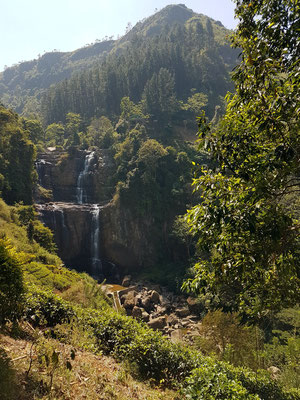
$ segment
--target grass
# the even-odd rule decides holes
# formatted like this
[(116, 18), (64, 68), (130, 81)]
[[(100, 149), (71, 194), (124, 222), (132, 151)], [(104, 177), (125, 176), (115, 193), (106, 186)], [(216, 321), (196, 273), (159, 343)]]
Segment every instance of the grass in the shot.
[[(1, 369), (0, 376), (3, 384), (0, 388), (1, 400), (10, 400), (18, 398), (22, 400), (43, 399), (78, 399), (126, 400), (130, 399), (151, 400), (175, 400), (177, 394), (173, 391), (151, 386), (150, 384), (133, 379), (126, 364), (117, 363), (113, 358), (99, 354), (95, 354), (81, 347), (78, 341), (81, 332), (77, 332), (73, 329), (73, 340), (76, 347), (74, 360), (71, 356), (74, 346), (63, 343), (55, 339), (43, 337), (38, 329), (34, 330), (25, 324), (22, 328), (23, 335), (27, 338), (15, 338), (7, 334), (0, 334), (0, 363)], [(51, 376), (53, 368), (50, 361), (47, 366), (44, 355), (48, 352), (53, 354), (53, 348), (58, 354), (58, 362), (55, 366), (53, 374), (52, 385), (50, 389)], [(85, 336), (85, 344), (92, 346), (92, 341)], [(60, 326), (57, 330), (71, 330), (66, 326)], [(67, 360), (71, 366), (67, 367)]]

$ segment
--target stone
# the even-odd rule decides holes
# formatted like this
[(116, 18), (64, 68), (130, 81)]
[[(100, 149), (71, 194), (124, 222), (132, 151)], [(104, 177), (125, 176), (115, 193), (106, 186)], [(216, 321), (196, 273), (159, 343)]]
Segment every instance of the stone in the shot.
[(143, 307), (147, 312), (151, 311), (152, 307), (151, 299), (149, 295), (146, 295), (148, 296), (142, 298), (141, 302)]
[(142, 297), (140, 293), (139, 292), (135, 298), (135, 306), (142, 307)]
[(178, 324), (178, 318), (173, 314), (172, 314), (168, 316), (167, 319), (167, 323), (171, 326), (176, 325), (174, 324)]
[(166, 313), (166, 308), (159, 305), (157, 305), (156, 308), (155, 314), (158, 316), (165, 315)]
[(281, 371), (278, 367), (274, 366), (270, 366), (267, 370), (270, 372), (272, 379), (276, 380), (277, 378), (278, 380), (279, 375), (281, 372)]
[(142, 312), (142, 319), (144, 322), (148, 322), (150, 318), (149, 312), (148, 314), (145, 310), (143, 311)]
[(175, 311), (176, 315), (181, 318), (187, 317), (190, 313), (189, 309), (187, 307), (185, 308), (177, 308)]
[(132, 317), (138, 319), (142, 319), (143, 315), (142, 309), (136, 306), (134, 306), (132, 310)]
[(122, 301), (124, 298), (124, 301), (123, 305), (125, 309), (133, 309), (133, 308), (135, 305), (135, 296), (137, 295), (136, 291), (131, 291), (121, 297)]
[(149, 327), (150, 327), (155, 330), (160, 330), (165, 329), (163, 328), (167, 325), (166, 320), (166, 319), (163, 315), (162, 317), (155, 318), (150, 320), (148, 323)]
[(163, 292), (162, 291), (160, 285), (157, 284), (153, 286), (153, 290), (159, 293)]
[(127, 287), (131, 286), (130, 285), (131, 279), (131, 275), (127, 275), (123, 278), (122, 282), (122, 286)]
[(152, 290), (150, 294), (150, 299), (153, 304), (160, 304), (160, 296), (158, 292), (154, 290)]

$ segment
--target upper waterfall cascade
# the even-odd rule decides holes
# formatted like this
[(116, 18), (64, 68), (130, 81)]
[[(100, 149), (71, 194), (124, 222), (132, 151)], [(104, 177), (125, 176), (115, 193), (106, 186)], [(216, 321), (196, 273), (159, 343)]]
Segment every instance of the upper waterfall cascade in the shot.
[(85, 182), (90, 170), (90, 166), (93, 159), (94, 159), (95, 154), (96, 153), (92, 152), (91, 153), (86, 155), (85, 157), (84, 166), (83, 170), (79, 173), (77, 183), (76, 193), (77, 201), (78, 204), (82, 204), (87, 202), (87, 196), (85, 188)]

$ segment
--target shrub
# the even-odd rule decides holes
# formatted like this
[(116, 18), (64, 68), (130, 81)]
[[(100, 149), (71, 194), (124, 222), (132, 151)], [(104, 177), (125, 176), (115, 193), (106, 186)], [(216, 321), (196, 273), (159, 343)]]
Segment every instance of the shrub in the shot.
[(186, 380), (186, 386), (181, 392), (190, 400), (196, 400), (200, 399), (211, 400), (225, 400), (229, 399), (234, 400), (259, 400), (260, 398), (256, 395), (250, 394), (244, 386), (237, 380), (233, 379), (229, 379), (225, 371), (217, 364), (205, 363), (199, 368), (195, 369), (192, 373)]
[(8, 320), (16, 320), (21, 314), (23, 303), (23, 295), (24, 291), (23, 278), (19, 260), (15, 251), (10, 245), (9, 241), (3, 237), (0, 241), (0, 325), (5, 323)]
[(66, 322), (70, 322), (76, 315), (74, 308), (68, 303), (64, 301), (57, 296), (49, 292), (40, 290), (32, 287), (27, 296), (26, 300), (25, 315), (28, 320), (35, 325), (39, 325), (54, 326), (58, 324)]
[(119, 314), (113, 310), (103, 309), (97, 310), (75, 306), (50, 293), (38, 291), (35, 288), (33, 293), (27, 297), (26, 316), (37, 324), (42, 324), (51, 326), (71, 321), (81, 327), (88, 327), (89, 335), (94, 335), (96, 348), (123, 361), (128, 361), (133, 365), (140, 376), (167, 385), (178, 385), (181, 381), (183, 385), (182, 393), (189, 399), (201, 399), (210, 400), (218, 399), (249, 400), (297, 400), (297, 394), (286, 394), (277, 383), (272, 381), (267, 373), (255, 373), (246, 369), (234, 367), (224, 362), (217, 361), (212, 358), (202, 356), (199, 352), (189, 349), (182, 345), (172, 343), (159, 332), (155, 332), (145, 325), (129, 317)]

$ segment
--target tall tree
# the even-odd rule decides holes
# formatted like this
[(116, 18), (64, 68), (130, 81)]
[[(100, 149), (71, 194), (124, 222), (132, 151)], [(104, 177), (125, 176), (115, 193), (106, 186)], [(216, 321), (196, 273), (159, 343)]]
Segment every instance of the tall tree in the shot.
[(300, 150), (299, 117), (300, 108), (299, 37), (298, 29), (300, 10), (300, 2), (293, 0), (262, 0), (256, 1), (236, 0), (236, 17), (241, 19), (232, 42), (243, 50), (241, 63), (235, 71), (236, 94), (228, 97), (229, 102), (225, 116), (217, 129), (213, 130), (206, 122), (205, 117), (199, 119), (201, 145), (208, 150), (215, 161), (215, 168), (203, 169), (194, 182), (195, 188), (202, 193), (202, 202), (189, 211), (188, 218), (191, 228), (198, 238), (198, 262), (195, 266), (195, 276), (184, 285), (195, 291), (210, 292), (219, 297), (219, 304), (229, 310), (237, 310), (246, 318), (260, 319), (266, 314), (297, 302), (299, 298), (299, 223), (285, 205), (288, 196), (300, 191)]

